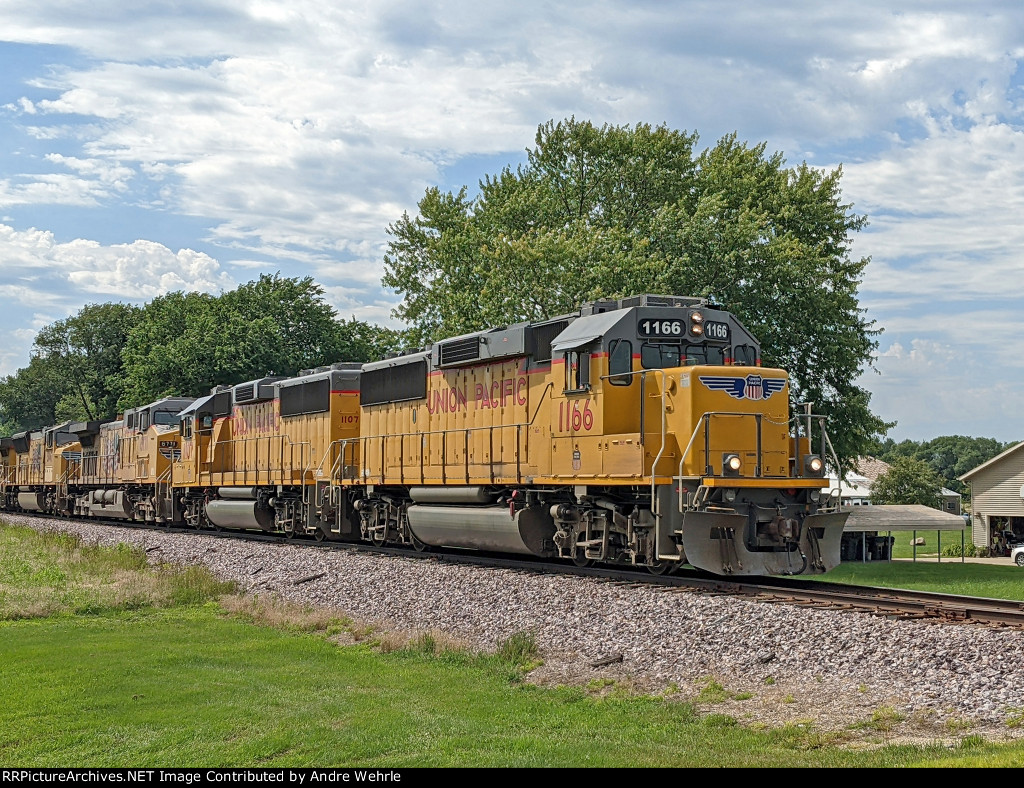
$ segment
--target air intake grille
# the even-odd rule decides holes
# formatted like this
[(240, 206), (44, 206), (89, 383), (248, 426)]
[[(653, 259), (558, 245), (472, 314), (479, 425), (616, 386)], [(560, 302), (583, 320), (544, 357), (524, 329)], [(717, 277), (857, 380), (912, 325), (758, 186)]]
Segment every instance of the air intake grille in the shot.
[(254, 384), (238, 385), (235, 390), (235, 402), (246, 402), (254, 399), (255, 388)]
[(440, 351), (439, 366), (445, 366), (464, 363), (480, 359), (480, 339), (475, 336), (469, 338), (450, 341), (440, 344)]
[(550, 323), (532, 327), (531, 346), (534, 362), (551, 361), (551, 343), (569, 324), (569, 320), (561, 320)]

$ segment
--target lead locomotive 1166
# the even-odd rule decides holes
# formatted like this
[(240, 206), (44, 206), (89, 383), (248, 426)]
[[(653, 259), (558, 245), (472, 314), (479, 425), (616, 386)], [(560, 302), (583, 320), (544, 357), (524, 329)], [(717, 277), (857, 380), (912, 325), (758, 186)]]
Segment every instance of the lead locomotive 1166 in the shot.
[(270, 377), (215, 389), (203, 398), (171, 397), (126, 411), (118, 420), (67, 423), (0, 439), (0, 507), (11, 510), (216, 529), (257, 530), (297, 537), (521, 554), (575, 561), (638, 565), (660, 574), (686, 565), (720, 575), (821, 574), (838, 565), (845, 514), (827, 488), (824, 462), (829, 443), (823, 419), (806, 411), (791, 412), (789, 378), (783, 370), (760, 367), (760, 344), (731, 313), (697, 298), (641, 295), (587, 303), (576, 313), (449, 338), (423, 349), (368, 364), (339, 363), (286, 377)]

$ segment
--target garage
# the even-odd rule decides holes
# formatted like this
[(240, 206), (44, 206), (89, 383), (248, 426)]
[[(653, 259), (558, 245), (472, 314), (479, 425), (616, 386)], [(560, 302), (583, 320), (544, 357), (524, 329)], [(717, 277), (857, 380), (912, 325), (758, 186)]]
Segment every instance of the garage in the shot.
[(959, 477), (960, 481), (970, 484), (972, 495), (972, 506), (971, 525), (974, 544), (980, 548), (986, 548), (994, 555), (1009, 555), (1010, 544), (1024, 541), (1024, 442), (1021, 442)]

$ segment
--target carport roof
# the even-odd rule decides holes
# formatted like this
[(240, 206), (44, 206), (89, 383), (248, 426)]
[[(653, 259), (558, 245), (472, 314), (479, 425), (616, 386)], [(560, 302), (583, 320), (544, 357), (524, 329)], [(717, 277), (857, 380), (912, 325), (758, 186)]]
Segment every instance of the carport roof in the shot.
[(961, 531), (969, 527), (963, 517), (922, 505), (869, 505), (844, 507), (841, 510), (851, 513), (843, 530), (849, 532), (879, 531), (938, 530), (950, 530)]

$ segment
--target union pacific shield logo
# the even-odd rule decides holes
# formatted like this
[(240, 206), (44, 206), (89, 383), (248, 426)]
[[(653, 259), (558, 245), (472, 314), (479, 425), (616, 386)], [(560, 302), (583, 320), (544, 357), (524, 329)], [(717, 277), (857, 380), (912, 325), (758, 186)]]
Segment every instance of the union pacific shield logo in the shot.
[(744, 377), (720, 376), (699, 376), (699, 381), (709, 389), (715, 391), (723, 391), (735, 399), (762, 400), (767, 400), (775, 393), (782, 391), (786, 383), (785, 379), (765, 378), (755, 373)]

